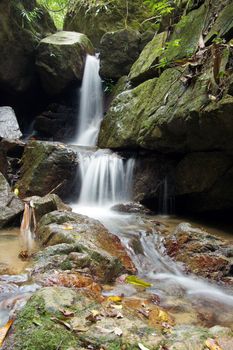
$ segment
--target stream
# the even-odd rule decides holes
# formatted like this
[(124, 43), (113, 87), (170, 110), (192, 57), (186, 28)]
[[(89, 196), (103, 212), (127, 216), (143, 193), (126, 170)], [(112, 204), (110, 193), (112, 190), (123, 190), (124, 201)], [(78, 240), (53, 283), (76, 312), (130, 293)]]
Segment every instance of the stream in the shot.
[[(129, 201), (132, 193), (132, 182), (135, 159), (124, 159), (109, 150), (93, 150), (84, 148), (78, 151), (81, 187), (78, 200), (72, 204), (73, 211), (97, 219), (112, 233), (118, 236), (127, 250), (137, 269), (138, 276), (151, 283), (151, 287), (145, 292), (132, 285), (116, 282), (113, 289), (103, 291), (104, 295), (116, 295), (128, 297), (149, 297), (154, 296), (155, 300), (159, 300), (160, 305), (170, 312), (175, 319), (177, 324), (202, 324), (206, 326), (220, 325), (233, 327), (233, 295), (231, 290), (206, 281), (193, 275), (187, 275), (181, 264), (176, 263), (166, 255), (160, 234), (153, 222), (160, 221), (171, 232), (180, 222), (184, 222), (184, 218), (165, 216), (155, 216), (140, 214), (121, 213), (110, 209), (115, 205)], [(33, 292), (40, 287), (30, 280), (30, 264), (22, 261), (18, 257), (20, 249), (17, 230), (1, 230), (0, 238), (0, 327), (4, 325), (17, 308), (22, 306)], [(100, 123), (103, 116), (101, 105), (102, 98), (101, 83), (98, 76), (99, 62), (95, 57), (88, 57), (85, 70), (81, 96), (80, 122), (76, 143), (83, 146), (95, 146)], [(221, 233), (225, 236), (230, 237), (230, 232)], [(209, 232), (217, 233), (210, 228)]]

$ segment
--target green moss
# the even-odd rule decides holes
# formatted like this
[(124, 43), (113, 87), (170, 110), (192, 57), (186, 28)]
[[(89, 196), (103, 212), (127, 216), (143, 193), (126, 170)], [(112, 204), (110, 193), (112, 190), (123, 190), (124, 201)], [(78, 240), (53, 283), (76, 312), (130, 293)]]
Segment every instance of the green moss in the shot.
[(37, 296), (33, 296), (29, 301), (23, 310), (21, 311), (15, 324), (14, 347), (15, 350), (55, 350), (59, 348), (61, 350), (65, 350), (72, 346), (77, 346), (77, 341), (73, 334), (69, 331), (65, 329), (62, 325), (56, 324), (51, 318), (52, 315), (47, 312), (45, 308), (44, 301), (41, 297)]
[(71, 264), (70, 260), (67, 259), (65, 260), (61, 263), (60, 268), (63, 270), (71, 270), (72, 268), (72, 262)]

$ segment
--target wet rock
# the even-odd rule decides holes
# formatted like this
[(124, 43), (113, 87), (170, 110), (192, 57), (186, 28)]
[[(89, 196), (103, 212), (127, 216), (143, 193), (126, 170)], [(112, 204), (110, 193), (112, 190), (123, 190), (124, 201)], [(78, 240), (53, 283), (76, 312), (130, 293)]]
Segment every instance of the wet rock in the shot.
[(21, 137), (22, 135), (21, 131), (20, 131), (16, 116), (13, 109), (10, 107), (0, 107), (0, 138), (17, 139)]
[(12, 193), (10, 187), (8, 183), (2, 174), (0, 172), (0, 228), (1, 228), (11, 223), (16, 219), (17, 219), (24, 209), (24, 206), (21, 200)]
[(131, 213), (136, 213), (145, 214), (149, 215), (153, 213), (147, 208), (141, 204), (139, 203), (133, 202), (131, 203), (121, 204), (117, 204), (112, 207), (111, 206), (111, 210), (118, 211), (116, 212)]
[(55, 194), (49, 194), (44, 197), (35, 196), (29, 197), (24, 199), (24, 201), (29, 202), (32, 207), (34, 208), (34, 212), (36, 220), (38, 223), (42, 216), (53, 211), (58, 210), (66, 211), (70, 211), (73, 210), (69, 206), (62, 202), (62, 200)]
[[(1, 31), (0, 46), (1, 55), (0, 60), (0, 87), (2, 90), (17, 93), (21, 93), (33, 86), (36, 80), (35, 71), (35, 51), (39, 40), (43, 37), (55, 31), (55, 27), (48, 13), (45, 8), (38, 5), (35, 0), (29, 2), (25, 0), (19, 2), (17, 1), (2, 0), (0, 6), (0, 33)], [(32, 15), (32, 12), (35, 13), (33, 21), (27, 19)], [(23, 14), (27, 14), (27, 16), (23, 16)]]
[(216, 237), (198, 228), (193, 227), (189, 224), (183, 223), (179, 224), (172, 234), (164, 237), (164, 244), (168, 254), (169, 255), (176, 260), (184, 263), (188, 271), (213, 280), (224, 281), (226, 277), (232, 277), (232, 268), (233, 260), (226, 252), (226, 247), (232, 246), (232, 243)]
[(129, 79), (134, 85), (139, 84), (145, 81), (158, 75), (157, 69), (155, 65), (159, 63), (159, 60), (167, 38), (167, 32), (162, 32), (162, 33), (155, 35), (153, 39), (147, 44), (141, 53), (139, 57), (133, 65), (130, 71), (129, 75)]
[(126, 3), (121, 0), (114, 0), (110, 2), (104, 0), (101, 4), (88, 0), (84, 2), (80, 0), (77, 0), (72, 3), (69, 6), (64, 25), (65, 30), (77, 31), (86, 34), (97, 48), (103, 35), (108, 32), (113, 32), (125, 28), (127, 23), (127, 28), (131, 28), (135, 30), (145, 31), (149, 29), (154, 30), (157, 26), (150, 22), (143, 23), (145, 19), (147, 19), (153, 15), (150, 9), (146, 6), (142, 0), (130, 0)]
[(4, 150), (0, 148), (0, 171), (6, 178), (7, 176), (8, 164), (6, 154)]
[(53, 190), (63, 198), (69, 195), (76, 173), (76, 153), (71, 149), (63, 144), (38, 141), (30, 141), (27, 145), (22, 159), (22, 163), (20, 179), (17, 183), (21, 197), (28, 197), (34, 195), (42, 196), (46, 195)]
[(94, 50), (90, 41), (86, 35), (80, 33), (61, 31), (43, 39), (38, 46), (37, 53), (36, 63), (39, 73), (42, 85), (44, 89), (48, 94), (53, 95), (59, 94), (63, 91), (73, 82), (82, 80), (82, 78), (85, 62), (86, 54), (94, 54)]
[(139, 47), (140, 45), (140, 33), (134, 30), (130, 29), (124, 29), (114, 32), (109, 32), (103, 35), (100, 44), (100, 75), (104, 78), (118, 79), (124, 75), (128, 74), (132, 65), (139, 55), (140, 51)]
[[(64, 254), (68, 255), (67, 259), (75, 262), (75, 259), (71, 258), (69, 254), (73, 252), (87, 254), (89, 258), (92, 272), (95, 271), (96, 275), (105, 280), (110, 280), (125, 268), (131, 271), (135, 271), (134, 265), (117, 237), (110, 234), (101, 223), (95, 220), (79, 214), (68, 212), (62, 212), (54, 211), (54, 212), (44, 215), (38, 224), (38, 226), (36, 234), (42, 245), (47, 246), (55, 246), (51, 254), (46, 251), (42, 255), (42, 264), (43, 260), (44, 254), (48, 254), (48, 257), (59, 254), (56, 249), (57, 245), (65, 249)], [(62, 246), (62, 243), (65, 243), (69, 245)], [(78, 267), (79, 263), (75, 265)]]

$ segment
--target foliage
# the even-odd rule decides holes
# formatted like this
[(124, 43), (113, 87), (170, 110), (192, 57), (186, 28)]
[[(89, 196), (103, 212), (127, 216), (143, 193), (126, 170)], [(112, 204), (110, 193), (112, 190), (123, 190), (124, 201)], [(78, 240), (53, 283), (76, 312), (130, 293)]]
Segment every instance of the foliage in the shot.
[(63, 25), (64, 18), (69, 4), (70, 2), (70, 0), (38, 0), (39, 5), (40, 4), (47, 9), (50, 13), (58, 29), (62, 29)]
[(31, 23), (39, 20), (43, 14), (43, 10), (40, 8), (37, 7), (32, 10), (33, 11), (28, 11), (25, 9), (21, 9), (22, 23), (22, 27), (24, 27), (26, 22), (29, 23)]
[(148, 5), (155, 14), (162, 16), (172, 13), (175, 7), (174, 6), (175, 2), (174, 1), (166, 0), (145, 0), (144, 3)]

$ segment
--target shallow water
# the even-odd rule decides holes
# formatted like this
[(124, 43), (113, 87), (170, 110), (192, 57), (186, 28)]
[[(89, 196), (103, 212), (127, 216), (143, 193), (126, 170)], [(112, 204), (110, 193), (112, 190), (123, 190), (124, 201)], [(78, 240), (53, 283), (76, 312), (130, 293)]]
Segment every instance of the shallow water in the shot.
[[(177, 324), (202, 324), (206, 326), (213, 326), (217, 324), (233, 327), (233, 291), (226, 288), (221, 288), (214, 283), (210, 283), (205, 280), (193, 275), (186, 275), (183, 271), (182, 266), (175, 262), (165, 254), (165, 250), (161, 241), (161, 238), (151, 221), (157, 220), (164, 223), (167, 230), (171, 230), (184, 220), (177, 217), (153, 216), (142, 216), (134, 214), (129, 214), (119, 213), (112, 211), (107, 207), (82, 206), (77, 204), (73, 206), (74, 211), (97, 219), (105, 225), (109, 231), (117, 235), (121, 240), (135, 264), (139, 276), (152, 284), (152, 287), (147, 290), (147, 296), (152, 294), (158, 296), (160, 300), (160, 305), (166, 308), (175, 317)], [(123, 284), (116, 284), (115, 288), (110, 292), (106, 292), (114, 295), (137, 296), (146, 294), (133, 286)], [(217, 233), (209, 230), (209, 233)]]

